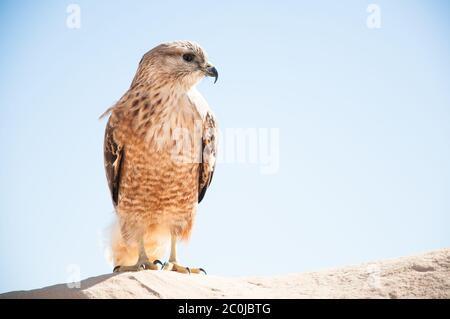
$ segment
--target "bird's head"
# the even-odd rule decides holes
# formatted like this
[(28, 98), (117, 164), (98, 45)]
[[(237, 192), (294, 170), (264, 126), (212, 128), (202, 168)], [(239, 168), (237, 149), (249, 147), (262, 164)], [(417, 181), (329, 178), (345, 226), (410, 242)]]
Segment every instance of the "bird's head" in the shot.
[(208, 60), (206, 52), (196, 43), (189, 41), (177, 41), (166, 43), (159, 45), (148, 52), (144, 55), (139, 65), (135, 80), (141, 80), (149, 82), (165, 82), (175, 84), (188, 90), (194, 86), (202, 79), (206, 76), (214, 77), (216, 82), (218, 77), (218, 73), (216, 69)]

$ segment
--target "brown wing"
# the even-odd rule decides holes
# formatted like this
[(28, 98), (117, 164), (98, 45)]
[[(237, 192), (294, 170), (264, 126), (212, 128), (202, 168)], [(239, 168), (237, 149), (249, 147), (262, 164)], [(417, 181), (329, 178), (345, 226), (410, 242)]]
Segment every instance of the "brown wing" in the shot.
[(104, 145), (104, 163), (105, 167), (106, 175), (112, 198), (115, 207), (118, 203), (120, 184), (121, 165), (124, 157), (123, 146), (119, 145), (114, 139), (114, 127), (111, 122), (111, 117), (108, 121), (105, 132)]
[(199, 185), (198, 202), (201, 202), (211, 182), (214, 173), (217, 147), (217, 129), (215, 119), (211, 113), (207, 113), (203, 125), (202, 148), (202, 161), (199, 166), (200, 170), (199, 179)]

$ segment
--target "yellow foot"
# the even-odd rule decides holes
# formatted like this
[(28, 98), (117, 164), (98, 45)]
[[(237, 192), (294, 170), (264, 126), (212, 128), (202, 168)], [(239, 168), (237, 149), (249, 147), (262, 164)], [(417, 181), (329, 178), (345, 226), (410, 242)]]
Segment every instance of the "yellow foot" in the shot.
[(191, 268), (183, 266), (175, 262), (167, 262), (163, 264), (162, 270), (171, 271), (173, 271), (186, 274), (200, 274), (202, 273), (206, 275), (206, 271), (202, 268)]
[(158, 264), (162, 266), (164, 265), (158, 260), (153, 261), (155, 262), (143, 261), (131, 266), (116, 266), (113, 271), (114, 273), (119, 272), (132, 272), (144, 270), (159, 270)]

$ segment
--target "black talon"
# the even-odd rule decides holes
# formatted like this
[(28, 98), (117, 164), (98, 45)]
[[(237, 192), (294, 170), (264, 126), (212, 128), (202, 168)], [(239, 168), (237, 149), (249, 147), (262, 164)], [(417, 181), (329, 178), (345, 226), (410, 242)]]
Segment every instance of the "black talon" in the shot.
[(206, 276), (207, 274), (207, 273), (203, 268), (199, 268), (199, 271), (203, 272)]
[(120, 268), (120, 266), (115, 266), (113, 270), (113, 273), (119, 272), (118, 271)]
[(191, 273), (190, 268), (188, 267), (186, 267), (187, 272), (188, 270), (189, 276)]
[(158, 265), (158, 264), (161, 265), (161, 270), (165, 264), (166, 263), (163, 264), (160, 260), (156, 259), (157, 260), (153, 261), (153, 264)]

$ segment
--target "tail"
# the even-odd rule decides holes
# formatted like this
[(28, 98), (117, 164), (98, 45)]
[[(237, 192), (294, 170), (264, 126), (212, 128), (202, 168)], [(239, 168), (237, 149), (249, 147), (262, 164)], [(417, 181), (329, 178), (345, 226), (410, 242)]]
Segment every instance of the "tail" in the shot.
[[(139, 248), (137, 243), (126, 241), (122, 236), (119, 224), (116, 222), (112, 229), (112, 239), (111, 241), (112, 255), (114, 266), (130, 266), (135, 264), (138, 260)], [(150, 261), (153, 261), (157, 259), (161, 260), (164, 256), (165, 250), (168, 243), (168, 238), (165, 231), (155, 226), (146, 233), (149, 234), (144, 237), (146, 253)]]

